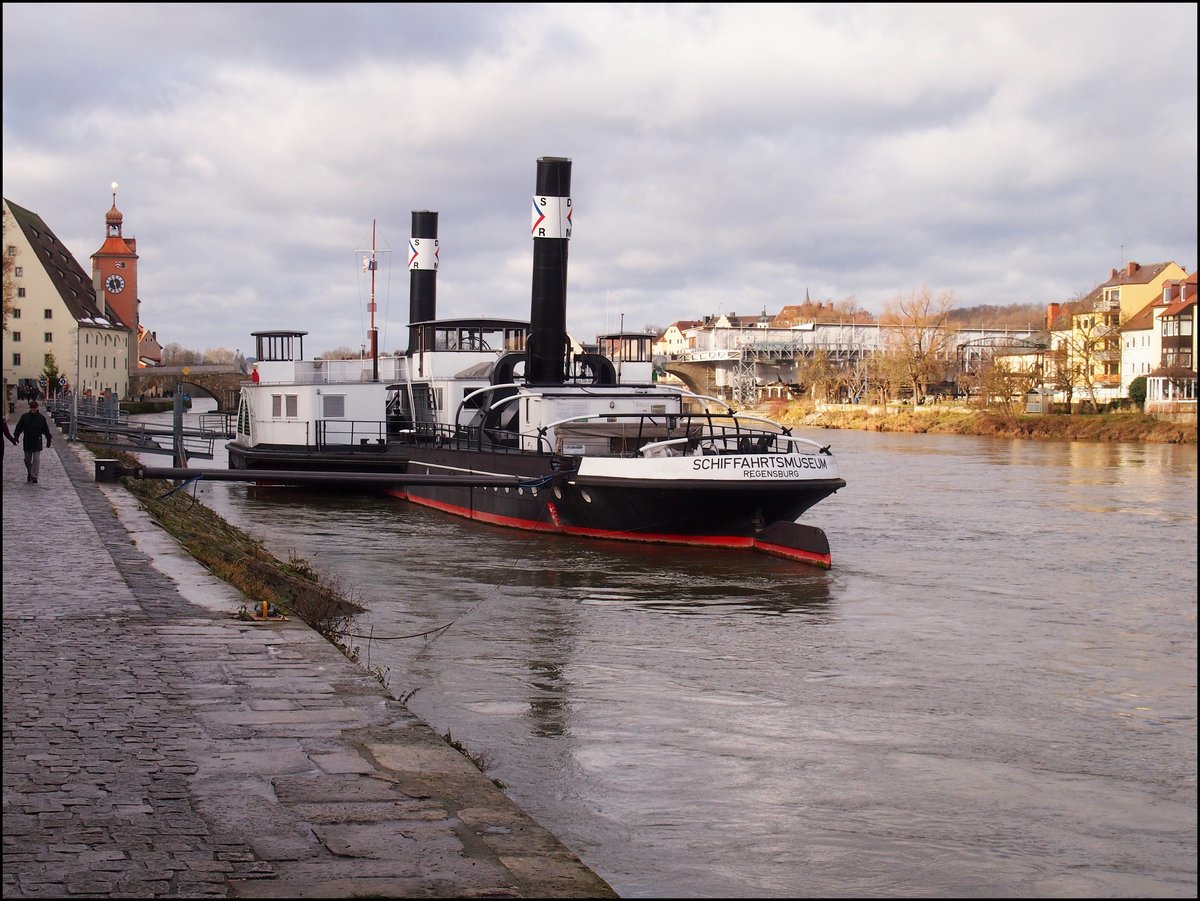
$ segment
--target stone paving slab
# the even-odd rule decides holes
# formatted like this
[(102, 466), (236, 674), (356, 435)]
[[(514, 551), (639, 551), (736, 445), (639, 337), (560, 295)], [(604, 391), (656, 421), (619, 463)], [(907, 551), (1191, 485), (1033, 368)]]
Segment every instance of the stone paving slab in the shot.
[(265, 625), (240, 622), (231, 616), (247, 599), (188, 557), (121, 486), (96, 484), (91, 454), (61, 437), (43, 455), (39, 485), (26, 483), (19, 448), (6, 447), (3, 470), (3, 897), (617, 897), (610, 887), (382, 687), (376, 679), (305, 625), (294, 621)]

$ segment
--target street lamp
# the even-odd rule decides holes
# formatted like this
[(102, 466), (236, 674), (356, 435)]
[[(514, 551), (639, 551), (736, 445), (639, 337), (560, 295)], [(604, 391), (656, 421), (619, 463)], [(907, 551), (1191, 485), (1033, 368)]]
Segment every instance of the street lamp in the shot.
[(72, 413), (70, 427), (69, 440), (74, 442), (77, 438), (78, 398), (80, 389), (81, 367), (80, 337), (81, 323), (77, 319), (76, 324), (76, 377), (72, 386)]

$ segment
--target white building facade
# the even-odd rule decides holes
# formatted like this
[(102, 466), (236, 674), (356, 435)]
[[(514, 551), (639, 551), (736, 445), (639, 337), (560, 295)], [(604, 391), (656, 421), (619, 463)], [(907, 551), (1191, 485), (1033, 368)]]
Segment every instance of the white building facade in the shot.
[[(129, 328), (96, 306), (97, 291), (90, 278), (39, 216), (5, 199), (3, 252), (13, 260), (12, 278), (15, 289), (7, 330), (3, 337), (3, 375), (8, 394), (4, 401), (11, 406), (18, 399), (61, 395), (77, 387), (83, 393), (129, 396)], [(59, 374), (58, 382), (50, 385), (46, 370), (51, 361)]]

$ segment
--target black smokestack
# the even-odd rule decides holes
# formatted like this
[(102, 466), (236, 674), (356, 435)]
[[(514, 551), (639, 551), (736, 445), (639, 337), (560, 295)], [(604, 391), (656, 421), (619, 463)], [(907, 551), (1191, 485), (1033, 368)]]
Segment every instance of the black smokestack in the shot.
[(438, 222), (438, 213), (429, 211), (413, 211), (409, 253), (410, 288), (409, 339), (408, 354), (416, 353), (418, 342), (418, 330), (411, 324), (436, 319), (436, 278), (439, 259)]
[(526, 382), (533, 385), (559, 385), (565, 382), (568, 341), (566, 330), (566, 288), (568, 245), (572, 227), (570, 190), (571, 160), (545, 156), (537, 161), (536, 191), (533, 201), (532, 235), (534, 239), (533, 273), (530, 329), (527, 344)]

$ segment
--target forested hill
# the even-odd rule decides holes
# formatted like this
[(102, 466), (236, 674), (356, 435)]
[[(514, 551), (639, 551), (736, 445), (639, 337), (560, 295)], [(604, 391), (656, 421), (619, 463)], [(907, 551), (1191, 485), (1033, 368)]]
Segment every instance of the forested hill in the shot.
[(961, 328), (978, 328), (1044, 329), (1046, 320), (1046, 305), (1034, 303), (994, 305), (983, 305), (964, 308), (952, 309), (948, 314), (948, 321), (951, 326)]

